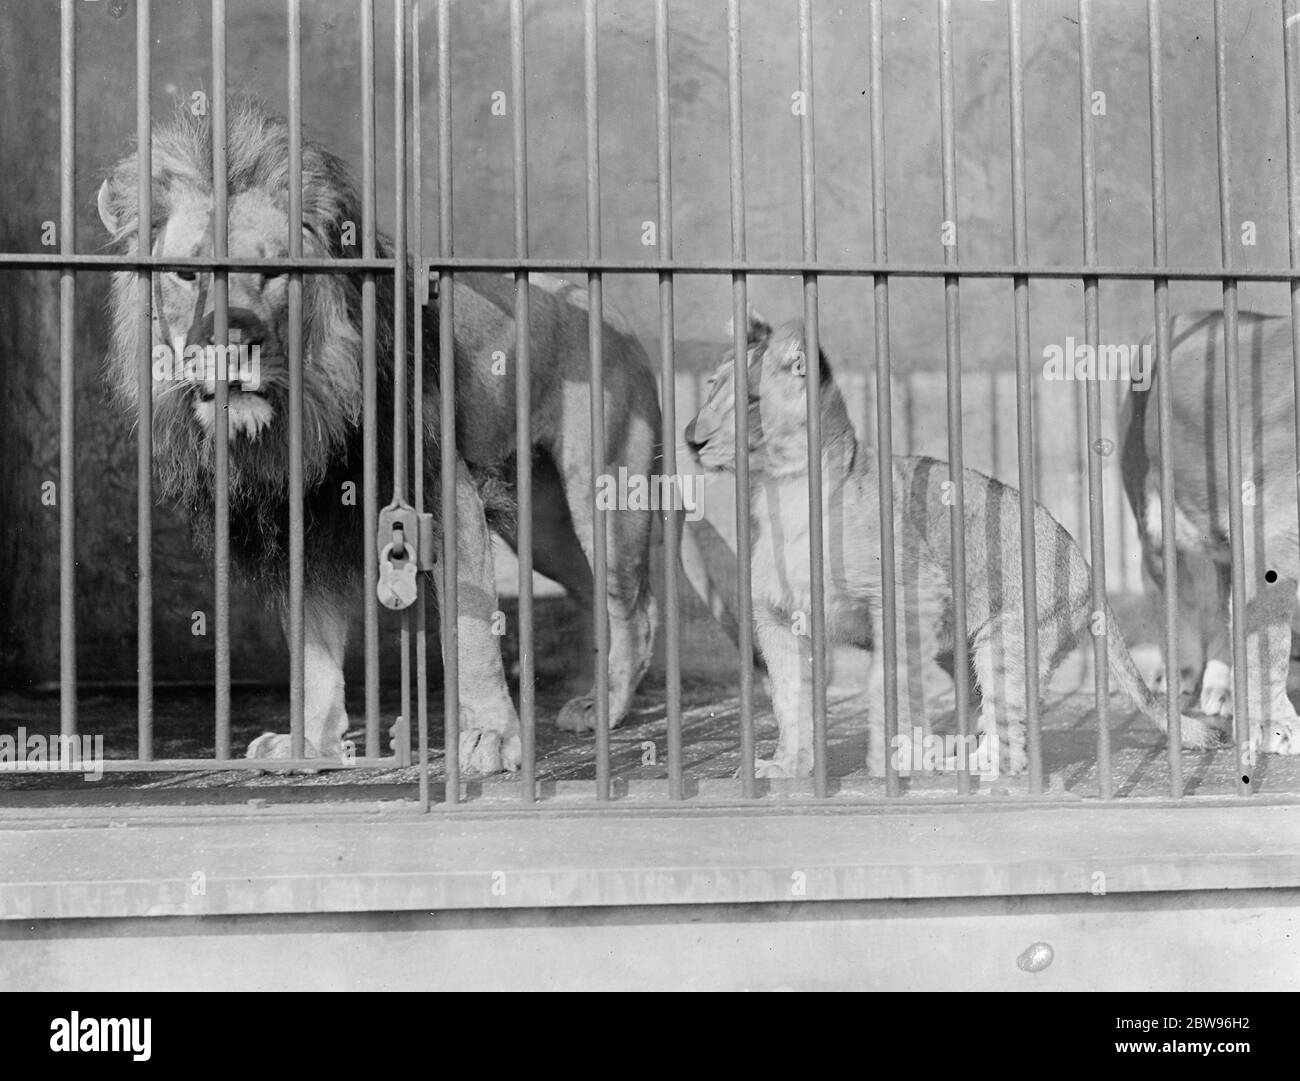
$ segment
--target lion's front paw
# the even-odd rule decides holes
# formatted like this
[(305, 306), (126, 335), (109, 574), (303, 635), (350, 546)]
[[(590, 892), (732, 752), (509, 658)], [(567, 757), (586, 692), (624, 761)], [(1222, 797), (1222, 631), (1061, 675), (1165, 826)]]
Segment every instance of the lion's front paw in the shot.
[(1025, 744), (1012, 742), (1005, 745), (1002, 749), (1002, 760), (1005, 764), (1004, 772), (1010, 775), (1017, 775), (1027, 772), (1029, 767), (1029, 762)]
[(1200, 699), (1200, 712), (1207, 716), (1229, 718), (1233, 717), (1233, 697), (1231, 669), (1220, 661), (1212, 660), (1207, 663), (1203, 674)]
[(504, 733), (494, 730), (470, 729), (461, 732), (459, 743), (459, 766), (463, 774), (489, 775), (506, 770), (513, 772), (519, 769), (521, 761), (521, 742), (518, 733)]
[(573, 698), (561, 708), (556, 723), (560, 730), (581, 733), (596, 730), (596, 711), (594, 697), (589, 694)]
[[(292, 758), (292, 737), (287, 734), (266, 732), (249, 743), (245, 756), (250, 759), (287, 759)], [(304, 740), (304, 750), (303, 757), (310, 758), (320, 757), (316, 748), (310, 741)]]
[(811, 763), (801, 763), (784, 756), (779, 756), (771, 759), (756, 759), (754, 765), (754, 776), (759, 779), (786, 779), (810, 776), (812, 772)]

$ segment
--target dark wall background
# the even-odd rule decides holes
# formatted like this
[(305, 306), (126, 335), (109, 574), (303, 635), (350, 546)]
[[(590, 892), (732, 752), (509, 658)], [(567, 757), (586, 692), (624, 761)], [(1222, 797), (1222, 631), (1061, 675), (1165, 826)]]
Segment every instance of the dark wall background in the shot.
[[(57, 510), (40, 505), (40, 483), (57, 479), (58, 274), (2, 271), (0, 275), (0, 664), (4, 681), (22, 683), (57, 678)], [(130, 423), (108, 409), (102, 386), (105, 274), (78, 275), (78, 454), (80, 666), (84, 679), (133, 677), (135, 636), (134, 444)], [(0, 0), (0, 251), (40, 251), (41, 222), (58, 218), (58, 4)], [(527, 5), (531, 245), (535, 256), (580, 256), (585, 249), (581, 5), (570, 0), (534, 0)], [(725, 3), (681, 0), (672, 4), (673, 188), (678, 258), (729, 255)], [(510, 120), (491, 116), (491, 92), (509, 87), (508, 17), (504, 0), (452, 5), (456, 253), (506, 256), (512, 252)], [(1040, 0), (1024, 6), (1031, 255), (1038, 262), (1081, 262), (1077, 32), (1074, 0)], [(795, 4), (770, 0), (744, 5), (746, 200), (752, 258), (796, 259), (801, 250), (798, 124), (788, 107), (798, 79)], [(891, 256), (900, 262), (941, 260), (937, 29), (933, 3), (886, 2), (886, 103)], [(866, 4), (817, 0), (814, 33), (820, 255), (828, 261), (870, 258)], [(1245, 220), (1256, 223), (1257, 243), (1234, 251), (1239, 266), (1283, 265), (1287, 258), (1280, 5), (1273, 0), (1236, 0), (1231, 9), (1230, 48), (1234, 235)], [(1101, 0), (1094, 5), (1096, 84), (1108, 97), (1098, 132), (1100, 255), (1105, 263), (1149, 263), (1151, 251), (1145, 3)], [(962, 260), (1010, 262), (1010, 163), (1005, 3), (956, 4), (960, 240)], [(640, 224), (656, 216), (653, 26), (649, 4), (601, 3), (602, 213), (606, 255), (648, 259)], [(1211, 0), (1164, 5), (1171, 260), (1214, 267), (1219, 260)], [(77, 250), (104, 250), (94, 195), (105, 171), (134, 141), (134, 2), (78, 4)], [(355, 163), (360, 154), (358, 25), (352, 0), (315, 0), (304, 7), (303, 61), (307, 128)], [(209, 677), (212, 640), (190, 636), (190, 612), (212, 610), (208, 571), (193, 559), (182, 525), (160, 508), (156, 536), (158, 677)], [(153, 104), (158, 114), (210, 85), (208, 4), (187, 0), (154, 3)], [(281, 3), (252, 0), (229, 5), (229, 86), (255, 92), (283, 108), (285, 39)], [(924, 379), (944, 366), (941, 283), (899, 280), (893, 294), (894, 361), (901, 379)], [(963, 286), (963, 361), (972, 378), (1013, 367), (1011, 283), (971, 281)], [(823, 340), (841, 373), (871, 380), (872, 315), (866, 283), (829, 279), (822, 287)], [(235, 678), (281, 674), (284, 650), (256, 599), (235, 592)], [(678, 336), (722, 343), (730, 305), (726, 279), (685, 279), (678, 293)], [(1032, 287), (1033, 349), (1082, 334), (1082, 291), (1076, 283), (1045, 283)], [(380, 210), (391, 224), (391, 21), (382, 2), (377, 27)], [(429, 11), (424, 22), (425, 251), (436, 250), (434, 25)], [(1144, 284), (1102, 288), (1104, 338), (1134, 342), (1150, 325), (1151, 292)], [(607, 291), (652, 348), (657, 319), (654, 278), (611, 278)], [(799, 285), (792, 279), (760, 278), (751, 283), (754, 302), (774, 319), (799, 312)], [(967, 449), (977, 465), (997, 418), (972, 394), (967, 407)], [(1076, 384), (1038, 384), (1043, 417), (1073, 417)], [(1243, 288), (1243, 306), (1283, 310), (1284, 288)], [(1213, 303), (1219, 292), (1212, 286), (1175, 288), (1175, 306)], [(942, 418), (923, 416), (913, 444), (942, 447)], [(1047, 500), (1073, 504), (1062, 477), (1047, 477)], [(1043, 441), (1078, 440), (1068, 425), (1044, 424)]]

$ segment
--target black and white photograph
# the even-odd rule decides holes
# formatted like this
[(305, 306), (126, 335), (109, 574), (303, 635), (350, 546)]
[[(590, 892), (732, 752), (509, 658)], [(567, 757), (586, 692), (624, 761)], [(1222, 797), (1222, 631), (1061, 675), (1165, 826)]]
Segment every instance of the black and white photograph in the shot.
[(1085, 1058), (1248, 1058), (1270, 1033), (1231, 993), (1300, 990), (1300, 386), (1300, 0), (0, 0), (0, 990), (41, 994), (23, 1038), (38, 1057), (168, 1062), (170, 991), (737, 991), (1144, 992), (1060, 1022)]

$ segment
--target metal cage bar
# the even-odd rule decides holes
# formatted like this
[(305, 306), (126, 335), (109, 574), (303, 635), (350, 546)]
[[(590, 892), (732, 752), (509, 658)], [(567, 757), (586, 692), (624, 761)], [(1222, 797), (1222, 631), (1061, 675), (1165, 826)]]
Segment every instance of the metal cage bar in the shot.
[[(663, 509), (665, 590), (665, 680), (668, 788), (670, 800), (684, 799), (681, 701), (680, 566), (681, 518), (671, 506)], [(669, 68), (669, 17), (667, 0), (655, 0), (656, 123), (658, 216), (658, 253), (671, 259), (673, 250), (673, 222), (671, 176), (671, 110)], [(662, 446), (662, 471), (672, 481), (678, 477), (677, 448), (674, 288), (673, 274), (663, 273), (658, 275), (659, 289)]]
[[(971, 785), (968, 755), (970, 724), (969, 679), (970, 670), (966, 592), (964, 464), (960, 319), (960, 278), (953, 276), (944, 278), (945, 328), (947, 385), (948, 471), (952, 497), (949, 519), (953, 602), (953, 662), (957, 733), (959, 744), (957, 783), (959, 796), (969, 794)], [(938, 0), (941, 146), (941, 169), (944, 227), (944, 260), (947, 265), (959, 264), (956, 138), (951, 0)], [(992, 747), (993, 754), (1000, 754), (999, 747)]]
[[(454, 271), (573, 273), (595, 272), (636, 274), (796, 276), (814, 274), (823, 277), (944, 278), (954, 275), (954, 268), (943, 263), (862, 261), (849, 262), (751, 261), (730, 258), (701, 260), (632, 259), (613, 256), (589, 261), (583, 258), (528, 258), (467, 256), (433, 260), (429, 266)], [(95, 270), (212, 270), (218, 267), (233, 271), (282, 272), (298, 269), (319, 274), (393, 274), (391, 258), (315, 258), (259, 257), (161, 256), (0, 252), (0, 269), (58, 270), (64, 267)], [(1115, 265), (982, 263), (966, 262), (956, 271), (961, 279), (1012, 279), (1023, 276), (1041, 280), (1072, 281), (1088, 277), (1103, 281), (1150, 281), (1158, 277), (1172, 281), (1220, 283), (1224, 276), (1222, 269), (1186, 266)], [(1300, 267), (1232, 268), (1232, 281), (1289, 283), (1300, 281)]]
[[(1288, 226), (1289, 238), (1288, 252), (1292, 268), (1300, 264), (1300, 70), (1300, 42), (1296, 39), (1300, 31), (1300, 0), (1282, 0), (1286, 110), (1287, 188)], [(1289, 290), (1293, 360), (1293, 393), (1297, 458), (1296, 486), (1300, 487), (1300, 282), (1293, 281)], [(1300, 512), (1300, 498), (1296, 504)]]
[[(606, 513), (597, 500), (593, 476), (592, 523), (592, 563), (594, 588), (595, 652), (595, 725), (596, 793), (598, 800), (610, 800), (609, 685), (608, 661), (610, 645), (608, 602), (607, 531)], [(598, 35), (597, 0), (586, 0), (584, 11), (584, 110), (586, 126), (586, 194), (588, 259), (595, 260), (601, 257), (598, 70)], [(603, 361), (603, 277), (601, 271), (588, 271), (589, 327), (591, 458), (593, 470), (607, 470), (606, 454)]]
[[(1181, 798), (1184, 789), (1181, 735), (1180, 695), (1177, 690), (1179, 675), (1178, 581), (1173, 468), (1173, 418), (1170, 361), (1168, 279), (1158, 278), (1153, 282), (1155, 331), (1156, 392), (1159, 428), (1164, 612), (1163, 641), (1165, 658), (1167, 751), (1171, 797)], [(1153, 264), (1159, 268), (1167, 262), (1167, 228), (1163, 88), (1163, 63), (1160, 0), (1148, 0), (1148, 53), (1152, 179)]]
[(439, 235), (438, 286), (440, 433), (440, 491), (443, 543), (441, 572), (443, 585), (440, 609), (440, 622), (444, 676), (444, 732), (445, 802), (456, 805), (460, 800), (459, 740), (458, 573), (458, 520), (456, 494), (459, 460), (456, 449), (455, 372), (454, 357), (454, 273), (445, 263), (454, 255), (452, 201), (452, 127), (450, 37), (450, 0), (438, 0), (436, 12), (437, 24), (438, 98), (438, 225)]
[[(393, 245), (394, 273), (393, 306), (393, 461), (392, 504), (407, 507), (408, 477), (408, 337), (409, 262), (407, 224), (408, 220), (407, 161), (406, 62), (407, 0), (393, 0), (393, 115), (394, 209), (395, 223)], [(400, 669), (399, 685), (400, 703), (399, 721), (392, 736), (394, 756), (401, 765), (409, 764), (410, 756), (412, 610), (408, 607), (402, 610), (399, 617)]]
[[(365, 272), (362, 285), (362, 343), (363, 527), (365, 714), (366, 757), (379, 756), (379, 642), (377, 585), (378, 563), (377, 340), (377, 282), (374, 272)], [(368, 259), (377, 257), (375, 154), (375, 33), (373, 0), (360, 0), (362, 160), (362, 255)]]
[[(153, 510), (152, 459), (153, 455), (152, 322), (152, 275), (147, 269), (136, 272), (137, 298), (137, 346), (140, 358), (137, 374), (137, 576), (137, 756), (145, 762), (153, 758), (154, 693), (152, 516)], [(141, 0), (137, 5), (136, 42), (136, 71), (138, 251), (152, 251), (152, 119), (150, 95), (151, 83), (151, 0)]]
[[(231, 758), (229, 479), (228, 350), (229, 333), (228, 310), (229, 268), (213, 269), (213, 341), (220, 349), (224, 364), (215, 374), (213, 412), (215, 532), (214, 585), (215, 666), (215, 730), (216, 758)], [(212, 99), (210, 108), (213, 170), (212, 246), (214, 261), (228, 258), (227, 74), (226, 11), (225, 0), (212, 0)]]
[(1254, 765), (1248, 746), (1251, 726), (1258, 720), (1249, 714), (1246, 635), (1247, 601), (1244, 565), (1244, 517), (1241, 497), (1243, 481), (1237, 279), (1228, 273), (1235, 263), (1232, 216), (1226, 14), (1222, 0), (1214, 0), (1213, 11), (1215, 46), (1216, 121), (1222, 279), (1227, 447), (1229, 529), (1231, 548), (1231, 596), (1232, 600), (1231, 639), (1233, 662), (1234, 722), (1239, 795), (1249, 794)]
[[(425, 512), (425, 472), (426, 468), (424, 358), (424, 307), (429, 301), (429, 271), (425, 259), (423, 243), (423, 158), (422, 152), (420, 6), (418, 2), (409, 11), (411, 20), (409, 44), (410, 53), (411, 177), (412, 201), (411, 205), (412, 249), (418, 262), (417, 293), (413, 309), (413, 371), (412, 382), (413, 414), (413, 503), (417, 515)], [(431, 805), (429, 766), (427, 592), (429, 580), (427, 575), (420, 575), (418, 593), (415, 603), (416, 700), (418, 771), (418, 794), (420, 810), (427, 813)]]
[[(879, 626), (871, 628), (880, 640), (874, 666), (882, 666), (880, 677), (883, 718), (884, 760), (887, 795), (898, 796), (902, 789), (890, 750), (896, 745), (898, 712), (897, 664), (898, 666), (895, 539), (894, 531), (892, 378), (889, 325), (889, 276), (876, 274), (873, 281), (877, 424), (877, 464), (881, 557), (881, 598)], [(888, 261), (887, 235), (884, 106), (884, 35), (880, 0), (870, 0), (870, 101), (871, 197), (873, 228), (873, 259), (882, 265)], [(875, 688), (870, 686), (867, 693), (874, 696)]]
[[(819, 799), (827, 794), (826, 682), (827, 678), (823, 500), (821, 458), (821, 377), (819, 327), (818, 281), (815, 273), (803, 275), (808, 466), (811, 610), (809, 631), (811, 635), (814, 793)], [(810, 263), (817, 260), (815, 145), (811, 0), (798, 0), (799, 84), (803, 105), (799, 128), (800, 138), (803, 258)]]
[[(290, 663), (290, 709), (291, 757), (300, 758), (305, 756), (305, 594), (303, 430), (303, 272), (293, 270), (288, 277), (289, 470), (289, 590), (287, 620)], [(288, 57), (289, 156), (288, 248), (290, 257), (302, 257), (302, 105), (301, 82), (301, 0), (287, 0)]]
[[(60, 700), (60, 736), (71, 737), (77, 735), (76, 582), (76, 438), (76, 326), (75, 319), (76, 289), (75, 269), (65, 266), (60, 273), (60, 367), (59, 371), (60, 441), (58, 502), (59, 510)], [(76, 33), (75, 0), (63, 0), (60, 15), (60, 196), (59, 244), (61, 255), (74, 254), (76, 243), (75, 167), (76, 115)], [(69, 742), (60, 740), (60, 760), (70, 753)]]
[[(749, 510), (749, 436), (748, 409), (739, 407), (735, 410), (736, 444), (735, 478), (736, 496), (737, 611), (739, 660), (740, 777), (743, 797), (752, 798), (756, 794), (753, 710), (753, 625), (750, 568), (752, 544)], [(728, 33), (729, 188), (731, 213), (732, 259), (738, 262), (746, 261), (745, 186), (742, 101), (741, 24), (739, 0), (727, 0)], [(747, 341), (749, 321), (746, 274), (738, 271), (732, 274), (734, 376), (736, 402), (747, 403), (749, 392)]]
[[(519, 657), (520, 670), (519, 713), (521, 729), (521, 774), (523, 802), (530, 803), (536, 799), (536, 725), (534, 596), (533, 591), (533, 555), (532, 426), (529, 277), (526, 269), (515, 272), (515, 324), (517, 469), (516, 480), (518, 508), (517, 525)], [(526, 259), (529, 251), (525, 42), (525, 17), (523, 0), (510, 0), (513, 167), (514, 171), (514, 243), (516, 257)]]
[[(1036, 549), (1035, 542), (1036, 494), (1038, 487), (1034, 413), (1036, 385), (1030, 359), (1030, 330), (1029, 277), (1021, 274), (1013, 280), (1017, 405), (1017, 451), (1025, 661), (1026, 728), (1030, 793), (1037, 795), (1043, 791), (1043, 765), (1039, 686), (1040, 679)], [(1012, 219), (1014, 259), (1019, 265), (1029, 262), (1024, 101), (1023, 29), (1021, 0), (1009, 0), (1008, 9), (1011, 126)]]
[[(1098, 791), (1104, 800), (1112, 797), (1109, 707), (1108, 630), (1104, 523), (1103, 450), (1101, 439), (1101, 394), (1099, 381), (1093, 379), (1085, 382), (1088, 517), (1090, 544), (1095, 707), (1097, 721)], [(1097, 260), (1098, 236), (1096, 204), (1095, 135), (1091, 120), (1091, 105), (1093, 86), (1091, 41), (1091, 0), (1078, 0), (1083, 224), (1085, 265), (1092, 266)], [(1084, 276), (1085, 340), (1095, 355), (1101, 337), (1097, 278)], [(1102, 633), (1098, 633), (1097, 617), (1100, 613)]]

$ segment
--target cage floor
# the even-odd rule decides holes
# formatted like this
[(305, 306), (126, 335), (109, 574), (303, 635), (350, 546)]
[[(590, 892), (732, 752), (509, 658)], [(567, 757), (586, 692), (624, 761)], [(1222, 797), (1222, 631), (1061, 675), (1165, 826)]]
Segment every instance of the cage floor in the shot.
[[(199, 773), (110, 772), (94, 783), (69, 774), (0, 774), (0, 792), (51, 790), (255, 789), (265, 787), (400, 786), (416, 782), (414, 768), (353, 768), (304, 773), (219, 770)], [(1044, 775), (1050, 791), (1068, 798), (1096, 796), (1098, 789), (1096, 722), (1088, 667), (1081, 663), (1063, 667), (1043, 708)], [(682, 683), (682, 733), (684, 774), (688, 782), (734, 777), (740, 758), (738, 697), (735, 679), (692, 677)], [(835, 655), (828, 695), (828, 776), (837, 782), (851, 781), (853, 792), (884, 794), (883, 782), (866, 777), (866, 741), (861, 693), (862, 656), (845, 650)], [(611, 769), (616, 781), (658, 781), (666, 778), (666, 725), (663, 679), (652, 676), (646, 680), (627, 719), (611, 733)], [(1110, 709), (1113, 784), (1116, 796), (1167, 796), (1168, 764), (1164, 736), (1116, 697)], [(563, 687), (542, 685), (537, 691), (537, 777), (539, 782), (579, 782), (595, 778), (593, 738), (559, 731), (552, 721), (566, 697)], [(155, 754), (158, 758), (209, 757), (212, 753), (212, 695), (159, 692), (156, 699)], [(80, 731), (104, 736), (105, 758), (129, 758), (134, 751), (135, 707), (130, 697), (85, 696), (79, 704)], [(287, 692), (234, 692), (232, 735), (236, 753), (264, 731), (287, 731)], [(1232, 795), (1236, 790), (1236, 762), (1229, 746), (1211, 752), (1183, 752), (1186, 791), (1196, 795)], [(58, 699), (0, 694), (0, 732), (58, 733)], [(1255, 789), (1262, 794), (1300, 794), (1300, 757), (1264, 755), (1255, 769)], [(755, 729), (759, 756), (771, 754), (778, 733), (766, 694), (756, 685)], [(441, 694), (435, 692), (430, 703), (431, 777), (440, 781), (443, 774)], [(957, 792), (955, 774), (915, 773), (907, 783), (918, 795), (941, 796)], [(1012, 796), (1029, 792), (1025, 777), (1004, 777), (980, 783), (985, 790)], [(395, 694), (381, 699), (384, 753), (389, 753), (386, 729), (401, 708)], [(365, 731), (354, 723), (348, 735), (362, 745)], [(349, 701), (354, 721), (361, 714), (361, 702)], [(952, 727), (940, 717), (934, 730)], [(486, 781), (481, 793), (491, 795), (491, 781)]]

